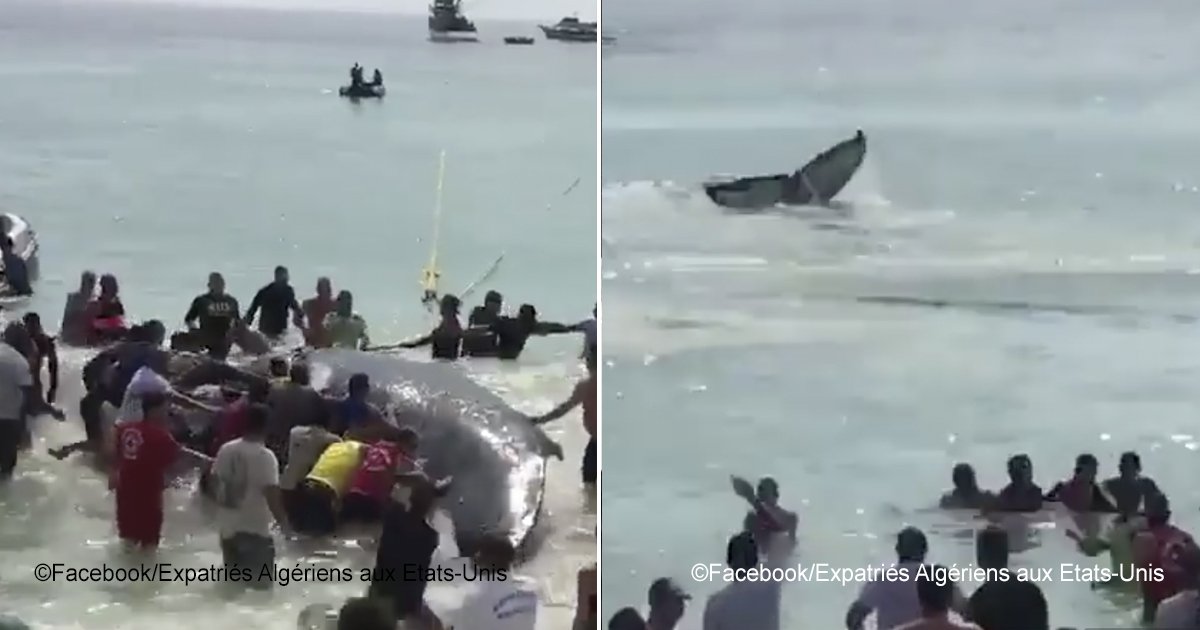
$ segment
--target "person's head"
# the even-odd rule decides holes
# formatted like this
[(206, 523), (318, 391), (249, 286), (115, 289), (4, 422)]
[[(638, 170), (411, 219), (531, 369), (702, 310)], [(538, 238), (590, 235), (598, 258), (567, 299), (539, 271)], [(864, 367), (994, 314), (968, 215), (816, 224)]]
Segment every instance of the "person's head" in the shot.
[(756, 490), (756, 497), (761, 501), (769, 505), (774, 505), (778, 500), (780, 495), (777, 482), (772, 477), (763, 477), (758, 483)]
[(162, 345), (166, 339), (167, 332), (164, 323), (156, 319), (152, 319), (142, 323), (144, 341), (157, 347)]
[(671, 626), (676, 623), (683, 617), (687, 601), (692, 598), (671, 578), (664, 577), (655, 580), (651, 585), (648, 592), (649, 614), (650, 619)]
[(927, 538), (919, 528), (909, 526), (904, 528), (898, 533), (895, 548), (899, 562), (923, 562), (928, 551)]
[(389, 603), (385, 600), (355, 597), (348, 599), (339, 612), (337, 620), (337, 630), (395, 630), (397, 621)]
[(447, 294), (441, 298), (440, 307), (440, 313), (443, 318), (451, 318), (455, 317), (459, 314), (461, 306), (461, 302), (457, 296), (451, 294)]
[(273, 275), (275, 284), (285, 285), (289, 283), (290, 279), (287, 267), (281, 265), (275, 267)]
[(1027, 484), (1032, 482), (1033, 476), (1032, 464), (1030, 458), (1024, 454), (1018, 454), (1013, 456), (1008, 460), (1007, 465), (1008, 474), (1012, 482), (1016, 484)]
[(287, 358), (283, 357), (274, 357), (270, 359), (269, 366), (269, 374), (273, 377), (280, 378), (289, 376), (289, 366)]
[(507, 570), (511, 568), (516, 558), (516, 550), (508, 539), (499, 535), (488, 535), (479, 543), (473, 560), (478, 567), (498, 570)]
[(758, 548), (752, 533), (744, 531), (730, 537), (727, 543), (726, 558), (727, 566), (734, 569), (749, 569), (758, 566)]
[(646, 630), (646, 622), (635, 608), (629, 607), (621, 609), (610, 618), (607, 626), (608, 630)]
[(395, 435), (395, 443), (406, 453), (411, 455), (417, 452), (420, 442), (419, 434), (414, 429), (407, 427), (398, 429)]
[(523, 304), (519, 307), (518, 314), (518, 320), (522, 323), (529, 326), (535, 325), (537, 322), (537, 310), (532, 304)]
[(364, 373), (356, 373), (350, 377), (347, 387), (347, 391), (350, 398), (359, 399), (365, 399), (370, 392), (370, 381), (368, 375)]
[(938, 565), (933, 565), (917, 576), (916, 582), (918, 599), (924, 616), (937, 616), (946, 614), (949, 610), (952, 603), (955, 587), (954, 582), (949, 579), (949, 572), (945, 567)]
[(1129, 480), (1136, 479), (1141, 473), (1142, 469), (1140, 457), (1136, 452), (1130, 451), (1121, 454), (1119, 462), (1119, 473), (1121, 478)]
[(316, 292), (318, 297), (325, 299), (332, 299), (332, 287), (330, 279), (327, 277), (321, 277), (317, 279), (316, 288)]
[(169, 407), (168, 399), (166, 395), (156, 392), (150, 392), (141, 396), (141, 405), (144, 419), (152, 421), (165, 421), (168, 415)]
[(1082, 481), (1090, 482), (1094, 482), (1098, 473), (1098, 459), (1093, 455), (1085, 453), (1078, 456), (1075, 463), (1074, 474), (1075, 478)]
[(976, 540), (976, 557), (978, 565), (986, 569), (1000, 569), (1008, 567), (1009, 545), (1007, 531), (995, 525), (990, 525), (978, 532)]
[(952, 480), (955, 491), (970, 493), (977, 492), (978, 488), (975, 471), (971, 465), (966, 463), (959, 463), (954, 466), (952, 473)]
[(249, 401), (254, 404), (265, 403), (270, 395), (271, 389), (269, 382), (254, 379), (251, 383), (247, 393)]
[(1145, 514), (1147, 522), (1151, 527), (1155, 527), (1166, 525), (1170, 519), (1171, 513), (1169, 501), (1165, 495), (1161, 493), (1154, 493), (1145, 497), (1144, 504)]
[(268, 419), (268, 409), (265, 404), (255, 402), (248, 407), (245, 420), (243, 437), (253, 440), (263, 438), (266, 432)]
[(503, 296), (498, 292), (490, 289), (485, 296), (483, 305), (485, 311), (493, 315), (499, 315), (502, 309), (503, 303)]
[(28, 333), (32, 336), (40, 336), (44, 334), (44, 330), (39, 315), (35, 312), (28, 312), (21, 318)]
[(93, 271), (85, 270), (80, 274), (79, 292), (84, 295), (90, 296), (95, 290), (97, 282), (97, 276)]
[(348, 317), (353, 314), (353, 297), (351, 292), (347, 290), (342, 290), (337, 295), (335, 307), (336, 312), (339, 316)]
[(12, 239), (6, 236), (0, 242), (0, 251), (6, 254), (12, 252), (14, 247), (14, 243)]
[(32, 350), (32, 341), (28, 331), (22, 322), (18, 321), (12, 321), (5, 328), (2, 336), (4, 342), (24, 356), (29, 356)]
[(209, 294), (213, 296), (219, 296), (223, 295), (226, 288), (225, 280), (220, 272), (213, 272), (209, 274), (208, 279), (207, 286)]
[(291, 365), (289, 372), (290, 382), (297, 385), (306, 386), (310, 384), (311, 378), (308, 365), (302, 362), (296, 362)]
[(115, 276), (111, 274), (103, 274), (99, 280), (100, 292), (100, 296), (103, 298), (113, 298), (117, 296), (119, 292), (119, 285)]

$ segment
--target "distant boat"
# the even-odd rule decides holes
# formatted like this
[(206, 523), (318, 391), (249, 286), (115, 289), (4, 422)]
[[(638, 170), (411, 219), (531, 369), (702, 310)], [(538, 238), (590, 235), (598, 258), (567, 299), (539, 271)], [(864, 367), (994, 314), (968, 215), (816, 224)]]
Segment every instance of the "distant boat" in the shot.
[(342, 86), (339, 90), (339, 96), (355, 99), (360, 98), (381, 98), (386, 95), (386, 89), (383, 85), (369, 84), (360, 84), (358, 85)]
[(560, 41), (593, 43), (598, 40), (598, 26), (596, 22), (581, 22), (577, 17), (565, 17), (553, 26), (539, 25), (547, 39)]
[(509, 36), (504, 38), (504, 43), (511, 45), (531, 45), (535, 43), (534, 38), (525, 36)]
[(436, 42), (478, 42), (477, 30), (473, 22), (466, 18), (461, 9), (461, 0), (434, 0), (429, 9), (428, 27), (430, 40)]

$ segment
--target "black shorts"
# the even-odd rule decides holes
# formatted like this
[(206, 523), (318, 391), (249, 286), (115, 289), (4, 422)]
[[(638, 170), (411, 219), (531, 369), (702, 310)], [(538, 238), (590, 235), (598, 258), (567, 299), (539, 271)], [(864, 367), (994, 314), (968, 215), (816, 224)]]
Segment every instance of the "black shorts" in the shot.
[(581, 470), (582, 474), (582, 479), (585, 484), (595, 484), (597, 480), (597, 446), (595, 437), (592, 437), (587, 445), (583, 458)]
[(357, 493), (349, 493), (343, 501), (341, 517), (345, 522), (374, 523), (380, 521), (382, 517), (382, 508), (378, 501), (365, 495)]
[(11, 476), (15, 468), (25, 433), (25, 422), (12, 419), (0, 419), (0, 478), (5, 478)]
[(103, 429), (102, 406), (105, 401), (99, 392), (89, 391), (79, 402), (79, 412), (84, 424), (87, 440), (95, 444), (100, 444), (103, 439)]
[(337, 525), (336, 511), (337, 499), (335, 491), (323, 483), (310, 479), (304, 479), (295, 490), (294, 502), (297, 519), (292, 523), (298, 533), (315, 536), (326, 536), (334, 533)]
[(231, 576), (230, 580), (260, 590), (270, 589), (273, 584), (275, 557), (273, 538), (247, 533), (238, 533), (228, 538), (223, 538), (220, 543), (224, 566)]

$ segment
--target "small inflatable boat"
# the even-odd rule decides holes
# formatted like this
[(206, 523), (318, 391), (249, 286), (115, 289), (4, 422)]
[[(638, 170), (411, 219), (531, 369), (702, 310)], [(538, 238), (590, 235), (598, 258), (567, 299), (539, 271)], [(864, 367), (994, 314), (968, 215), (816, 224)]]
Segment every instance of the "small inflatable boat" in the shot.
[(349, 98), (381, 98), (385, 96), (386, 92), (386, 88), (382, 85), (375, 85), (365, 84), (357, 86), (342, 86), (339, 90), (339, 96)]
[[(0, 212), (0, 230), (6, 238), (12, 239), (15, 253), (26, 262), (30, 282), (36, 282), (38, 275), (38, 253), (39, 247), (36, 233), (25, 219), (17, 215), (10, 213)], [(0, 281), (0, 297), (8, 296), (8, 286)], [(3, 262), (0, 260), (0, 274), (3, 270)]]

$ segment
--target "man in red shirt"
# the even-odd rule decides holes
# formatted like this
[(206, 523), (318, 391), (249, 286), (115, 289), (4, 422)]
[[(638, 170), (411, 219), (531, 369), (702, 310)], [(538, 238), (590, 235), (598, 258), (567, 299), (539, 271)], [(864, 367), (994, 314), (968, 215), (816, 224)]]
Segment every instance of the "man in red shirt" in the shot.
[(143, 418), (138, 421), (117, 425), (112, 453), (117, 463), (114, 484), (116, 499), (116, 514), (118, 534), (123, 541), (147, 549), (158, 547), (163, 520), (163, 494), (166, 483), (165, 474), (177, 458), (180, 448), (166, 427), (168, 416), (168, 400), (163, 394), (149, 393), (142, 396)]
[(380, 521), (398, 475), (405, 475), (416, 471), (414, 459), (419, 443), (419, 435), (409, 427), (390, 431), (391, 435), (371, 443), (365, 449), (361, 464), (353, 477), (342, 507), (343, 520), (370, 523)]
[(1143, 593), (1143, 623), (1153, 624), (1159, 603), (1185, 589), (1189, 577), (1181, 567), (1180, 558), (1188, 547), (1195, 547), (1196, 543), (1190, 535), (1169, 523), (1171, 513), (1169, 503), (1165, 496), (1160, 493), (1145, 497), (1144, 507), (1148, 528), (1136, 535), (1134, 541), (1135, 560), (1138, 567), (1161, 570), (1161, 579), (1143, 580), (1141, 584)]

